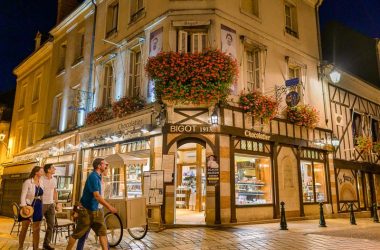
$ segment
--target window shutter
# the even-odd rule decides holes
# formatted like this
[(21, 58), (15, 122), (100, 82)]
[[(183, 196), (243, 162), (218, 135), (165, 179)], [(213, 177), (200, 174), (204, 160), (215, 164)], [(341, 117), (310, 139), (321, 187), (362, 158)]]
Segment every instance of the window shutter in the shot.
[(178, 47), (178, 52), (184, 52), (184, 53), (188, 51), (188, 47), (187, 40), (188, 33), (184, 31), (180, 30), (179, 32)]

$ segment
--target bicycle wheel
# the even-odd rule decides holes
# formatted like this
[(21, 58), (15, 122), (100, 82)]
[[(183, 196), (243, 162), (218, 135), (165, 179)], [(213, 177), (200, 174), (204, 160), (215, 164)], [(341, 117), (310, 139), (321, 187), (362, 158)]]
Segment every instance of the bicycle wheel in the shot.
[(109, 245), (109, 246), (113, 247), (118, 245), (122, 239), (123, 235), (123, 225), (121, 219), (118, 214), (113, 214), (115, 213), (108, 212), (105, 216), (105, 223), (107, 230), (107, 237)]
[(129, 233), (134, 239), (139, 240), (143, 238), (144, 238), (147, 233), (148, 229), (148, 221), (146, 221), (146, 224), (141, 226), (132, 228), (128, 228), (128, 231)]

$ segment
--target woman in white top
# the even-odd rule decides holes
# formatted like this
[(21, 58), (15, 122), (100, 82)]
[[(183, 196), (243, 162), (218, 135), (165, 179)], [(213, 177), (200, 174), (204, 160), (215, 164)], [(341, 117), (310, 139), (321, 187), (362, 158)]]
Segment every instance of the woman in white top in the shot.
[(21, 198), (21, 202), (20, 206), (22, 210), (26, 206), (32, 206), (34, 210), (33, 215), (28, 218), (24, 218), (19, 215), (19, 220), (22, 224), (22, 228), (19, 237), (19, 249), (23, 249), (25, 239), (30, 222), (33, 221), (33, 250), (38, 249), (40, 234), (40, 226), (42, 219), (42, 201), (41, 197), (43, 194), (43, 185), (41, 185), (40, 180), (41, 177), (44, 173), (43, 169), (39, 166), (35, 166), (32, 170), (30, 175), (28, 179), (24, 181), (22, 188)]

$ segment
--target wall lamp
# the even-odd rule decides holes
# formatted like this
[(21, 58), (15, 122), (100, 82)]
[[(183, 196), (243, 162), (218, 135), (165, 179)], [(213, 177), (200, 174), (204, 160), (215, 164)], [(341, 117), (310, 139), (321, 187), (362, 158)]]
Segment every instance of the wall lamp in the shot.
[(212, 125), (216, 125), (219, 124), (219, 109), (218, 105), (215, 105), (215, 107), (212, 114), (211, 115), (211, 123)]
[(329, 74), (330, 78), (333, 83), (337, 83), (339, 82), (341, 77), (341, 73), (340, 73), (334, 68)]

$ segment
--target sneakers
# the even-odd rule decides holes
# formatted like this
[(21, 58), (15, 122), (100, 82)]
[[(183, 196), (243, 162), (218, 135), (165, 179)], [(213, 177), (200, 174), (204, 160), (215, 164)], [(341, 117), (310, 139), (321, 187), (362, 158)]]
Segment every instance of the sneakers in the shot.
[(48, 245), (44, 245), (43, 248), (45, 250), (53, 250), (56, 249)]

